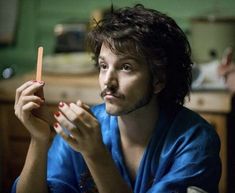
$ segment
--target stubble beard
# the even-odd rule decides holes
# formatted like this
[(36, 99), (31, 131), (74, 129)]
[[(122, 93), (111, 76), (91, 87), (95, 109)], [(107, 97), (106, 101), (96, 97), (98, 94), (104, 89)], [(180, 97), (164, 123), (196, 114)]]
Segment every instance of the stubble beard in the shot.
[(127, 109), (117, 112), (112, 113), (107, 111), (108, 110), (106, 110), (108, 114), (115, 116), (118, 116), (127, 115), (147, 105), (151, 102), (152, 99), (155, 94), (154, 94), (152, 86), (149, 86), (148, 91), (147, 89), (147, 94), (133, 105)]

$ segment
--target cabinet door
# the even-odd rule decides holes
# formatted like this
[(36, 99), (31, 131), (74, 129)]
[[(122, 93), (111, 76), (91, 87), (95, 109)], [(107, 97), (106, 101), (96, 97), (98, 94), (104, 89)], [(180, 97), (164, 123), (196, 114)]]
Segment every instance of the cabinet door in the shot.
[[(0, 131), (1, 155), (2, 169), (0, 170), (2, 179), (1, 182), (3, 182), (2, 187), (2, 192), (10, 192), (10, 189), (16, 177), (19, 176), (24, 164), (30, 140), (30, 136), (29, 134), (22, 124), (17, 118), (14, 113), (14, 108), (13, 103), (9, 102), (10, 103), (1, 103), (0, 110)], [(49, 106), (50, 111), (55, 111), (56, 107), (52, 105)], [(51, 139), (52, 139), (55, 133), (56, 132), (52, 132)]]
[(226, 186), (227, 188), (227, 132), (226, 119), (226, 115), (222, 114), (215, 114), (205, 113), (201, 113), (202, 117), (203, 117), (212, 125), (213, 125), (217, 132), (220, 138), (221, 143), (220, 158), (221, 156), (222, 166), (222, 174), (219, 186), (220, 193), (226, 193), (227, 189)]

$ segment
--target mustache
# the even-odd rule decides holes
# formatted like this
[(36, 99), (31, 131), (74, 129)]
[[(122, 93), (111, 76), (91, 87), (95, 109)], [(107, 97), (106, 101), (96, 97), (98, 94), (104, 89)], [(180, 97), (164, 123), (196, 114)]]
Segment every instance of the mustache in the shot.
[(113, 95), (115, 97), (119, 98), (124, 99), (125, 97), (123, 94), (118, 92), (113, 89), (106, 88), (102, 91), (101, 91), (100, 95), (103, 99), (106, 95)]

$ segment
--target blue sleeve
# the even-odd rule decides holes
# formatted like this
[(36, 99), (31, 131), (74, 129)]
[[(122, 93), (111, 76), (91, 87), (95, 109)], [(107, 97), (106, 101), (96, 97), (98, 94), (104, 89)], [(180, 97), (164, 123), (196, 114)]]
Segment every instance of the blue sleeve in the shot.
[(207, 125), (200, 124), (192, 128), (187, 132), (181, 135), (179, 138), (176, 139), (172, 136), (176, 136), (177, 131), (173, 131), (171, 136), (171, 134), (167, 136), (167, 140), (169, 143), (163, 147), (163, 151), (160, 158), (159, 166), (161, 168), (156, 175), (152, 187), (146, 192), (151, 193), (186, 193), (187, 187), (192, 186), (196, 186), (208, 192), (218, 193), (218, 186), (221, 173), (221, 164), (219, 156), (220, 144), (219, 138), (213, 128)]
[[(56, 192), (57, 193), (63, 193), (67, 192), (72, 193), (79, 193), (78, 186), (77, 178), (76, 176), (79, 176), (79, 170), (82, 169), (83, 164), (82, 161), (81, 156), (78, 152), (75, 158), (73, 154), (75, 154), (71, 148), (65, 142), (59, 135), (56, 135), (50, 148), (48, 153), (47, 176), (47, 180), (49, 191), (52, 193)], [(14, 183), (12, 187), (11, 193), (15, 193), (18, 180), (18, 178), (17, 178)], [(76, 172), (75, 171), (74, 162), (76, 162)], [(75, 173), (77, 172), (77, 175)]]
[[(82, 165), (83, 165), (81, 156), (79, 153), (75, 153), (63, 139), (58, 135), (57, 135), (54, 140), (52, 145), (48, 153), (47, 176), (47, 180), (49, 189), (51, 193), (62, 193), (67, 192), (74, 193), (78, 193), (78, 182), (79, 170), (82, 169)], [(75, 167), (75, 163), (76, 161), (76, 165)], [(76, 154), (76, 156), (73, 155)]]
[[(47, 174), (47, 182), (50, 193), (74, 193), (85, 192), (86, 189), (91, 189), (94, 185), (94, 183), (88, 172), (87, 167), (80, 153), (73, 151), (67, 143), (58, 135), (56, 135), (50, 148), (48, 153)], [(104, 105), (98, 105), (97, 107), (93, 107), (93, 110), (96, 109), (96, 112), (101, 118), (106, 116), (104, 109)], [(15, 193), (18, 180), (18, 177), (12, 186), (11, 193)], [(84, 180), (85, 177), (88, 180)]]

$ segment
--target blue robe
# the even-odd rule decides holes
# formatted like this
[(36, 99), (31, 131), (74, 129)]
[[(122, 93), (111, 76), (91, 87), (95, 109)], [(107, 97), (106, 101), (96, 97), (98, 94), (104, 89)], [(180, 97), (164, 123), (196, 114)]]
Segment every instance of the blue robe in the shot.
[[(101, 126), (103, 140), (124, 180), (132, 187), (134, 193), (185, 193), (188, 186), (196, 186), (201, 188), (210, 193), (218, 193), (218, 185), (221, 174), (221, 164), (219, 156), (220, 146), (220, 141), (214, 129), (203, 119), (199, 115), (184, 107), (178, 106), (175, 108), (160, 108), (160, 114), (151, 138), (146, 148), (142, 157), (135, 181), (131, 181), (128, 171), (125, 165), (120, 145), (120, 135), (117, 121), (117, 117), (108, 115), (105, 111), (105, 106), (102, 104), (92, 108), (92, 111), (99, 121)], [(53, 143), (48, 153), (48, 165), (47, 180), (49, 188), (52, 193), (91, 193), (98, 192), (87, 167), (80, 153), (74, 151), (58, 134), (54, 139)], [(15, 191), (17, 179), (12, 188), (12, 193), (16, 192)]]

